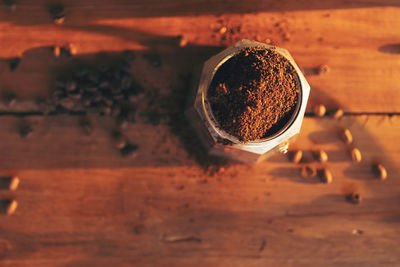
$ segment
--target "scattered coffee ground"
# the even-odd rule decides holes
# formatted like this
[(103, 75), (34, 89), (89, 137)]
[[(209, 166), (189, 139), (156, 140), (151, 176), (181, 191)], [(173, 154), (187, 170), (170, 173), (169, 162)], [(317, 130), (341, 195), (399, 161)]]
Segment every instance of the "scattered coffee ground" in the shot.
[(210, 85), (208, 92), (208, 98), (214, 115), (221, 127), (230, 134), (237, 137), (241, 141), (246, 142), (268, 137), (279, 131), (291, 118), (295, 110), (298, 101), (300, 88), (297, 76), (295, 70), (289, 61), (272, 49), (268, 50), (263, 48), (245, 48), (222, 65), (217, 71)]

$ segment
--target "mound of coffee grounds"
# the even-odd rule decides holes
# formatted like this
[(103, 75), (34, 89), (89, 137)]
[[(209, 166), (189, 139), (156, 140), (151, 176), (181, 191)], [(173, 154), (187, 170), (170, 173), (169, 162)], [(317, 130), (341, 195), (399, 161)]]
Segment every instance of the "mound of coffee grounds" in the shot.
[(293, 115), (299, 98), (300, 86), (297, 75), (294, 68), (287, 59), (282, 56), (273, 49), (257, 48), (245, 48), (222, 64), (216, 72), (208, 90), (207, 97), (211, 106), (212, 111), (221, 128), (230, 134), (237, 137), (240, 141), (245, 142), (261, 139), (272, 135), (284, 127)]

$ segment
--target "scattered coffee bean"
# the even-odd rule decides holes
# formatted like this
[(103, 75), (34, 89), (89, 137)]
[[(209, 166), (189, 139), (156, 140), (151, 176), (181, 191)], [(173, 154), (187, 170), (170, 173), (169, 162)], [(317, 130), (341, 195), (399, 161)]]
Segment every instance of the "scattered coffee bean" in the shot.
[(352, 135), (349, 129), (345, 129), (339, 133), (339, 135), (342, 141), (347, 144), (351, 144), (353, 140), (353, 139)]
[(17, 98), (14, 93), (13, 93), (9, 92), (11, 93), (7, 93), (4, 95), (4, 99), (5, 103), (8, 107), (12, 107), (16, 104), (17, 100)]
[(135, 153), (138, 148), (138, 146), (134, 144), (127, 143), (120, 151), (122, 156), (125, 157), (131, 156), (135, 156), (137, 154)]
[(71, 43), (69, 44), (64, 48), (68, 51), (69, 55), (71, 55), (72, 56), (77, 54), (77, 46)]
[(122, 135), (114, 139), (114, 143), (116, 148), (118, 149), (122, 149), (126, 146), (127, 142), (127, 141)]
[(64, 99), (60, 99), (58, 103), (60, 106), (67, 110), (71, 110), (74, 107), (75, 103), (73, 99), (67, 98), (62, 98)]
[(180, 36), (179, 46), (181, 47), (185, 47), (186, 46), (188, 42), (186, 38), (184, 36)]
[(329, 169), (325, 168), (322, 169), (318, 171), (319, 173), (320, 178), (323, 183), (327, 183), (328, 184), (332, 183), (332, 174)]
[(302, 158), (303, 154), (302, 150), (297, 150), (295, 151), (291, 151), (291, 153), (289, 153), (289, 156), (292, 162), (295, 163), (300, 163), (300, 162)]
[(55, 24), (60, 25), (64, 23), (65, 17), (61, 17), (59, 18), (54, 18), (53, 21)]
[(372, 166), (372, 170), (375, 175), (382, 180), (386, 180), (387, 178), (387, 171), (385, 167), (382, 164), (378, 163), (379, 164), (373, 164)]
[(304, 178), (310, 178), (315, 177), (317, 172), (315, 167), (310, 165), (306, 165), (301, 168), (301, 176)]
[(323, 65), (319, 66), (318, 70), (318, 74), (321, 75), (328, 74), (326, 73), (330, 72), (330, 69), (328, 65)]
[(361, 163), (362, 157), (360, 150), (357, 148), (352, 148), (350, 151), (351, 156), (353, 161), (359, 163), (360, 161)]
[(14, 214), (18, 206), (18, 202), (15, 200), (11, 200), (7, 205), (6, 212), (9, 216), (10, 215)]
[(18, 186), (19, 186), (20, 180), (18, 176), (12, 176), (11, 178), (10, 176), (9, 190), (13, 191), (17, 190)]
[(54, 23), (57, 24), (62, 24), (64, 21), (65, 15), (64, 10), (64, 6), (60, 4), (57, 4), (50, 7), (49, 12), (52, 18)]
[(326, 113), (326, 108), (323, 104), (319, 104), (315, 106), (314, 107), (314, 114), (319, 117), (323, 117)]
[(318, 160), (318, 161), (323, 163), (328, 161), (328, 156), (326, 152), (325, 151), (320, 149), (321, 150), (314, 151), (313, 153), (316, 160)]
[(220, 34), (225, 34), (227, 31), (227, 27), (224, 26), (220, 28), (219, 31)]
[(332, 117), (335, 119), (339, 119), (340, 118), (344, 115), (344, 111), (343, 110), (339, 108), (340, 109), (338, 109), (332, 113)]
[(60, 46), (54, 46), (53, 49), (53, 55), (57, 58), (59, 57), (61, 53), (61, 49)]
[(25, 122), (21, 124), (19, 129), (19, 133), (22, 138), (27, 138), (32, 135), (33, 131), (33, 129), (31, 125)]
[(9, 65), (9, 67), (11, 71), (15, 71), (19, 65), (21, 61), (21, 58), (17, 57), (12, 59), (11, 58)]
[(354, 204), (358, 204), (360, 203), (362, 199), (359, 193), (357, 193), (353, 192), (353, 193), (346, 195), (346, 199), (347, 201), (352, 203)]

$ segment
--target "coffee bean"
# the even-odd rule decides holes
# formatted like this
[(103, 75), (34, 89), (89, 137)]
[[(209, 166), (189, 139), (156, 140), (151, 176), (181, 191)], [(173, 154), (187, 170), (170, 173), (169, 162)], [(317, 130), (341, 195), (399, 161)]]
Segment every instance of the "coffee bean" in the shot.
[(71, 57), (72, 56), (77, 54), (77, 46), (74, 44), (71, 43), (69, 44), (65, 47), (65, 49), (68, 53)]
[(344, 111), (343, 110), (339, 108), (340, 109), (338, 109), (332, 113), (332, 117), (335, 119), (339, 119), (340, 118), (344, 115)]
[(21, 58), (17, 57), (12, 59), (11, 59), (9, 63), (9, 67), (11, 71), (15, 71), (19, 65), (21, 61)]
[(68, 80), (66, 83), (65, 87), (66, 91), (71, 92), (76, 90), (77, 88), (77, 84), (75, 80)]
[(122, 156), (125, 157), (132, 156), (136, 156), (136, 153), (135, 153), (138, 148), (138, 146), (134, 144), (127, 143), (120, 151)]
[(332, 183), (332, 174), (329, 169), (325, 168), (324, 168), (320, 170), (319, 171), (319, 175), (322, 182), (325, 183), (329, 184)]
[(219, 29), (219, 33), (223, 35), (224, 34), (227, 32), (227, 27), (224, 26)]
[(301, 176), (304, 178), (310, 178), (315, 177), (316, 173), (317, 173), (316, 168), (310, 165), (306, 165), (301, 168)]
[(12, 176), (10, 179), (9, 187), (8, 187), (10, 191), (14, 191), (17, 190), (18, 186), (19, 186), (20, 180), (18, 176)]
[(362, 156), (360, 150), (357, 148), (352, 148), (350, 151), (351, 157), (353, 161), (358, 163), (361, 162), (362, 158)]
[(302, 150), (297, 150), (295, 151), (291, 151), (289, 154), (289, 156), (292, 162), (295, 163), (299, 163), (301, 161), (303, 154)]
[(375, 175), (382, 180), (386, 180), (387, 178), (387, 171), (385, 167), (382, 164), (378, 163), (379, 164), (373, 164), (372, 166), (372, 170)]
[(122, 149), (127, 145), (127, 141), (126, 138), (121, 135), (118, 135), (120, 136), (114, 138), (114, 144), (116, 148), (121, 150)]
[(343, 142), (347, 144), (351, 144), (353, 140), (352, 134), (351, 133), (349, 129), (345, 129), (340, 132), (339, 131), (339, 136)]
[(54, 46), (53, 49), (53, 55), (57, 58), (60, 56), (61, 52), (61, 48), (58, 46)]
[(314, 156), (318, 161), (323, 163), (328, 161), (328, 157), (327, 153), (323, 150), (318, 150), (313, 152)]
[(318, 70), (318, 74), (321, 75), (328, 74), (326, 73), (330, 72), (330, 69), (328, 65), (323, 65), (319, 66)]
[(33, 131), (33, 130), (32, 126), (25, 122), (24, 123), (20, 125), (19, 132), (20, 136), (23, 138), (27, 138), (32, 135)]
[(10, 200), (8, 204), (7, 203), (6, 212), (9, 216), (10, 215), (14, 214), (18, 206), (18, 202), (15, 200)]
[(62, 107), (67, 110), (71, 110), (75, 105), (75, 101), (71, 99), (67, 98), (63, 98), (58, 101), (58, 104)]
[(323, 117), (325, 115), (326, 111), (326, 107), (322, 104), (317, 104), (319, 105), (314, 106), (314, 111), (315, 115), (319, 117)]
[(181, 47), (185, 47), (187, 45), (188, 41), (184, 36), (180, 36), (179, 45)]
[(64, 16), (64, 6), (61, 4), (56, 4), (54, 5), (49, 8), (49, 12), (52, 17), (59, 17)]
[(359, 193), (354, 192), (350, 194), (349, 193), (346, 197), (346, 200), (354, 204), (358, 204), (360, 203), (362, 199)]
[(117, 128), (121, 130), (123, 130), (127, 128), (128, 124), (127, 120), (123, 118), (118, 118), (116, 122)]
[(54, 24), (60, 25), (64, 23), (65, 19), (64, 15), (63, 17), (55, 18), (53, 18), (53, 20)]
[(14, 93), (9, 92), (11, 93), (6, 93), (4, 96), (4, 100), (6, 105), (9, 107), (13, 107), (17, 102), (17, 98)]

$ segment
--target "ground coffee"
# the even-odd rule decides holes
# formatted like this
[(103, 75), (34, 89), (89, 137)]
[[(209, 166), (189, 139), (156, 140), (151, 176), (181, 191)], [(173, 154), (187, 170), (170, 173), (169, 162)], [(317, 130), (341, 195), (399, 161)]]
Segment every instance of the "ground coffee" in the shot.
[(237, 137), (240, 141), (247, 142), (265, 138), (274, 134), (284, 127), (290, 119), (295, 111), (299, 98), (300, 86), (297, 75), (294, 68), (289, 61), (273, 49), (257, 48), (245, 48), (221, 65), (216, 72), (208, 90), (207, 97), (210, 103), (212, 111), (221, 128), (230, 134)]

